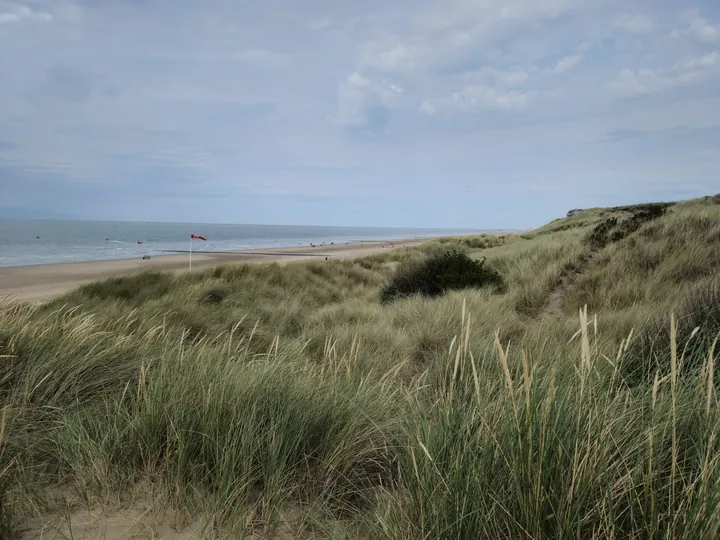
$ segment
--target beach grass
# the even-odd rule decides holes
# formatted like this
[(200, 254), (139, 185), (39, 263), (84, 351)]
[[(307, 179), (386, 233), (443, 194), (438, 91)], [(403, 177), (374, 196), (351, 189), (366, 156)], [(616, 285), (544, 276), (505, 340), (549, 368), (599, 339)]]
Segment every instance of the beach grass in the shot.
[[(129, 527), (116, 537), (164, 537), (162, 532), (191, 530), (197, 538), (712, 538), (720, 535), (720, 410), (717, 399), (717, 341), (720, 325), (720, 204), (708, 197), (649, 211), (644, 206), (588, 210), (527, 233), (438, 240), (353, 261), (233, 265), (183, 274), (147, 273), (90, 284), (41, 306), (5, 302), (0, 310), (0, 538), (29, 537), (43, 525), (66, 537), (81, 537), (90, 516), (107, 528)], [(448, 251), (465, 254), (502, 278), (503, 287), (466, 287), (433, 297), (409, 294), (383, 303), (381, 291), (398, 275)], [(602, 243), (592, 233), (609, 220)]]

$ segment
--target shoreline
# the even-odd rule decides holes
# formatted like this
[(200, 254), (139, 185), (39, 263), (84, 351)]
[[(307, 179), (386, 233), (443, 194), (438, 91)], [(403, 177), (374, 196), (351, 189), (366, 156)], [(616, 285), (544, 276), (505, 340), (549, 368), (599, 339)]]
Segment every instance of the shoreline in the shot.
[[(213, 255), (261, 254), (262, 251), (268, 254), (276, 255), (283, 251), (290, 252), (294, 255), (301, 251), (314, 251), (319, 249), (344, 247), (368, 244), (386, 244), (413, 241), (427, 241), (445, 238), (472, 236), (487, 234), (502, 234), (500, 233), (488, 233), (480, 232), (448, 236), (444, 235), (438, 236), (418, 236), (383, 239), (363, 239), (344, 241), (332, 244), (328, 243), (323, 244), (299, 243), (236, 248), (215, 250), (192, 249), (193, 259), (196, 254)], [(9, 268), (32, 268), (40, 266), (49, 266), (75, 264), (104, 263), (131, 260), (138, 258), (142, 259), (143, 252), (130, 255), (125, 254), (120, 256), (85, 260), (52, 260), (48, 262), (23, 262), (4, 265), (0, 262), (0, 271)], [(180, 255), (189, 256), (190, 249), (157, 249), (145, 254), (154, 259), (167, 256)]]
[[(110, 278), (127, 276), (149, 270), (156, 271), (182, 272), (189, 270), (189, 252), (157, 255), (145, 261), (140, 257), (82, 262), (70, 262), (0, 267), (0, 298), (10, 298), (20, 301), (35, 302), (44, 301), (91, 282)], [(285, 247), (213, 252), (192, 252), (192, 271), (227, 264), (271, 262), (286, 263), (316, 259), (341, 260), (358, 258), (383, 252), (394, 247), (411, 247), (435, 239), (435, 237), (391, 240), (378, 240), (310, 247)]]

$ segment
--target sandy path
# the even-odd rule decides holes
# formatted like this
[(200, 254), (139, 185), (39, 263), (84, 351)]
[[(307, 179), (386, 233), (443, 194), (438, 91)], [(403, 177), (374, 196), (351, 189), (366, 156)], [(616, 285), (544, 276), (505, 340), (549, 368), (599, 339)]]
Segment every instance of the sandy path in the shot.
[[(0, 267), (0, 298), (9, 296), (24, 301), (38, 301), (48, 299), (90, 282), (112, 277), (128, 275), (146, 270), (167, 271), (188, 271), (188, 254), (156, 256), (149, 260), (139, 258), (115, 260), (13, 267)], [(217, 266), (222, 264), (252, 262), (290, 262), (314, 259), (324, 261), (325, 257), (335, 260), (362, 257), (392, 249), (390, 241), (378, 242), (368, 242), (296, 248), (278, 248), (216, 253), (195, 253), (192, 258), (193, 270)], [(427, 241), (427, 238), (392, 241), (395, 247), (417, 245)]]

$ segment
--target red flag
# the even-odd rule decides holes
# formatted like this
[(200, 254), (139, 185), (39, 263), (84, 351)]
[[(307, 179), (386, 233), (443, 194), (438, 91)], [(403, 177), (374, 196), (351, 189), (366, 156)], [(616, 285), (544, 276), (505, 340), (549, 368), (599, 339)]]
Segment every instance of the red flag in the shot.
[(199, 235), (191, 234), (191, 238), (194, 239), (199, 239), (205, 241), (207, 241), (208, 240), (204, 237)]

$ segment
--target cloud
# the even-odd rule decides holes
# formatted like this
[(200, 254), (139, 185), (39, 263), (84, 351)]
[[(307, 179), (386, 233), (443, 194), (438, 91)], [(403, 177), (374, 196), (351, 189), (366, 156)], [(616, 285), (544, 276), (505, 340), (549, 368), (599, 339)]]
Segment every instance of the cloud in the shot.
[(35, 11), (28, 6), (21, 5), (23, 6), (17, 6), (9, 11), (0, 11), (0, 24), (19, 22), (25, 20), (50, 21), (53, 18), (51, 14), (44, 12)]
[(669, 33), (672, 38), (677, 39), (683, 36), (688, 36), (700, 43), (712, 44), (720, 41), (720, 25), (712, 23), (701, 15), (697, 9), (684, 12), (677, 21), (682, 25), (680, 29), (675, 28)]
[(678, 68), (685, 70), (708, 69), (720, 64), (720, 53), (714, 51), (698, 58), (689, 58), (682, 61), (677, 64)]
[(616, 79), (607, 85), (609, 89), (620, 95), (631, 96), (654, 93), (674, 87), (700, 84), (716, 66), (720, 66), (720, 55), (716, 52), (712, 52), (699, 57), (686, 58), (676, 63), (672, 69), (661, 69), (643, 68), (634, 70), (629, 68), (622, 69)]
[(624, 68), (620, 72), (616, 80), (608, 84), (608, 88), (620, 95), (625, 96), (632, 96), (651, 93), (672, 85), (672, 79), (658, 75), (654, 69), (646, 69), (633, 70), (629, 68)]
[(518, 110), (523, 108), (529, 100), (529, 93), (511, 90), (501, 90), (482, 84), (468, 86), (434, 102), (426, 101), (421, 104), (420, 111), (430, 115), (439, 110), (444, 110), (466, 112), (472, 113), (492, 110), (501, 111)]
[(413, 55), (407, 46), (402, 44), (398, 44), (388, 49), (379, 49), (376, 43), (372, 43), (367, 45), (361, 55), (359, 63), (360, 69), (370, 69), (378, 71), (382, 73), (390, 74), (407, 73), (413, 71), (416, 67)]
[(626, 68), (620, 72), (618, 79), (608, 85), (610, 89), (615, 91), (622, 95), (626, 95), (630, 96), (644, 94), (649, 94), (661, 91), (670, 88), (683, 85), (690, 85), (696, 83), (701, 78), (701, 74), (697, 72), (687, 72), (676, 74), (667, 74), (653, 69), (645, 68), (634, 70)]
[(78, 69), (68, 66), (56, 66), (47, 70), (45, 75), (35, 94), (59, 99), (64, 101), (78, 103), (86, 102), (95, 96), (101, 95), (106, 96), (114, 96), (119, 93), (119, 89), (108, 81), (105, 77), (95, 72)]
[(648, 34), (657, 28), (651, 18), (646, 15), (638, 14), (630, 14), (624, 13), (612, 19), (612, 25), (615, 27), (630, 33), (639, 34)]
[(337, 105), (337, 111), (334, 117), (334, 122), (338, 125), (344, 127), (358, 127), (367, 128), (373, 131), (383, 131), (389, 120), (389, 110), (397, 105), (399, 98), (403, 93), (403, 89), (397, 85), (381, 81), (373, 81), (355, 72), (350, 75), (338, 86)]
[(692, 35), (701, 41), (709, 43), (715, 43), (720, 37), (720, 27), (714, 26), (702, 17), (695, 15), (692, 19), (689, 25), (688, 29), (691, 34)]
[(433, 99), (423, 100), (419, 107), (420, 112), (427, 115), (431, 115), (441, 111), (453, 112), (476, 113), (486, 111), (509, 111), (522, 109), (528, 101), (530, 93), (515, 88), (527, 83), (530, 77), (526, 71), (510, 69), (504, 70), (488, 67), (479, 70), (466, 72), (456, 83), (456, 89)]
[(582, 61), (583, 57), (582, 55), (573, 55), (564, 57), (557, 62), (553, 68), (552, 71), (557, 74), (561, 74), (569, 71), (575, 68)]
[(505, 110), (522, 108), (526, 103), (528, 99), (528, 94), (516, 91), (503, 91), (495, 89), (482, 85), (468, 87), (452, 95), (453, 102), (457, 104), (459, 109), (475, 110), (488, 108)]
[(327, 18), (322, 18), (316, 19), (307, 22), (308, 29), (314, 32), (318, 32), (326, 29), (332, 26), (332, 21)]
[(420, 104), (419, 108), (419, 112), (423, 113), (424, 114), (431, 115), (435, 113), (436, 109), (434, 105), (430, 102), (430, 101), (426, 100)]
[(500, 70), (493, 68), (484, 68), (476, 72), (470, 72), (465, 74), (465, 79), (472, 79), (493, 80), (503, 86), (510, 87), (519, 85), (527, 81), (530, 75), (525, 71), (521, 70)]
[[(538, 41), (546, 41), (553, 28), (557, 27), (561, 34), (569, 34), (562, 28), (576, 16), (582, 20), (596, 10), (593, 6), (585, 13), (574, 0), (509, 0), (450, 0), (447, 5), (416, 8), (408, 18), (406, 10), (398, 9), (396, 17), (403, 21), (390, 25), (382, 37), (369, 40), (361, 45), (356, 70), (364, 74), (366, 70), (374, 70), (389, 76), (397, 75), (406, 76), (411, 74), (428, 79), (438, 77), (450, 78), (460, 76), (469, 71), (491, 68), (505, 71), (505, 66), (493, 65), (499, 61), (504, 65), (513, 58), (525, 63), (547, 58), (546, 43), (538, 47)], [(578, 48), (582, 39), (578, 35), (574, 49)], [(600, 3), (607, 0), (592, 0), (591, 4)], [(522, 68), (517, 71), (528, 71)]]
[[(4, 197), (14, 205), (42, 192), (46, 208), (118, 218), (188, 219), (192, 208), (194, 219), (303, 222), (366, 223), (428, 224), (429, 214), (437, 224), (478, 224), (481, 218), (494, 227), (540, 223), (557, 207), (590, 205), (616, 196), (615, 190), (645, 200), (664, 197), (679, 178), (693, 178), (696, 186), (715, 186), (709, 158), (690, 160), (691, 152), (716, 146), (720, 122), (720, 49), (713, 37), (718, 13), (711, 0), (687, 0), (688, 12), (669, 0), (637, 0), (630, 5), (616, 0), (453, 0), (440, 3), (414, 0), (347, 2), (274, 0), (254, 3), (219, 0), (174, 4), (152, 0), (0, 0), (0, 50), (14, 53), (0, 56), (0, 134), (13, 145), (0, 145)], [(304, 211), (295, 203), (322, 194), (327, 195), (327, 213)], [(507, 194), (512, 186), (542, 186), (532, 197)], [(222, 195), (211, 203), (192, 196), (193, 190)], [(689, 129), (687, 137), (655, 136), (680, 127)], [(365, 197), (361, 207), (357, 195), (382, 192), (385, 197)], [(183, 189), (172, 190), (176, 178)], [(667, 36), (676, 27), (676, 40)]]

